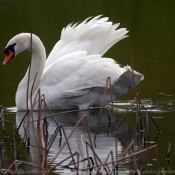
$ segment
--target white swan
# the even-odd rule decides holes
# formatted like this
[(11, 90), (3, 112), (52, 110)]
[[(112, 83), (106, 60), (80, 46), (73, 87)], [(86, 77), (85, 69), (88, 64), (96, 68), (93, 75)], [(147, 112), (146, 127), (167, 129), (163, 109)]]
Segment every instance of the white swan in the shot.
[[(32, 57), (29, 89), (28, 92), (30, 92), (36, 75), (36, 78), (33, 89), (33, 98), (40, 87), (41, 93), (45, 95), (46, 102), (51, 110), (64, 109), (83, 108), (87, 108), (90, 106), (100, 106), (106, 83), (106, 78), (110, 76), (113, 87), (113, 99), (125, 93), (134, 86), (131, 68), (129, 66), (121, 67), (111, 58), (101, 58), (108, 50), (111, 47), (117, 42), (128, 36), (124, 35), (128, 32), (125, 28), (116, 29), (120, 24), (114, 24), (110, 21), (108, 21), (108, 17), (97, 16), (93, 18), (89, 18), (79, 24), (69, 25), (62, 30), (60, 39), (56, 44), (48, 57), (47, 62), (45, 49), (40, 39), (36, 35), (32, 34)], [(2, 65), (5, 65), (14, 57), (19, 53), (27, 49), (30, 51), (30, 47), (31, 33), (22, 33), (15, 36), (10, 40), (5, 48), (4, 53), (7, 55)], [(28, 75), (28, 69), (25, 75), (18, 87), (16, 94), (16, 105), (18, 110), (26, 110), (26, 103)], [(134, 76), (135, 84), (138, 84), (143, 79), (143, 75), (135, 71), (134, 72)], [(108, 94), (105, 101), (105, 105), (110, 102), (110, 97)], [(29, 98), (30, 100), (30, 93)]]

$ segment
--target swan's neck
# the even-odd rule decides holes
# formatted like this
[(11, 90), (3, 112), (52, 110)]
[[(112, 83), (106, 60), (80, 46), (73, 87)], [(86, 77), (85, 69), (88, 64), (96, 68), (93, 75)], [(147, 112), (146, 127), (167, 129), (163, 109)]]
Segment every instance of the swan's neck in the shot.
[[(46, 58), (46, 54), (45, 49), (41, 41), (36, 35), (32, 35), (32, 50), (31, 47), (31, 36), (30, 34), (26, 34), (26, 38), (28, 41), (27, 47), (26, 49), (30, 51), (31, 51), (31, 65), (29, 70), (29, 67), (24, 77), (20, 83), (17, 90), (16, 97), (16, 104), (18, 109), (18, 106), (24, 106), (22, 107), (26, 108), (26, 101), (27, 91), (28, 93), (28, 99), (30, 99), (31, 93), (31, 91), (33, 95), (36, 90), (37, 92), (37, 88), (40, 82), (41, 78), (45, 65)], [(29, 75), (30, 77), (29, 83), (28, 84)], [(29, 74), (30, 71), (30, 76)]]

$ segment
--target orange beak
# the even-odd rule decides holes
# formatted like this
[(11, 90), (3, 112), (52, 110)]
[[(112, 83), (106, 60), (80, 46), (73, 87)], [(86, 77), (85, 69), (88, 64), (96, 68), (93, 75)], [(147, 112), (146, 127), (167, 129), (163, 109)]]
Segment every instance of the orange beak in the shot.
[(14, 54), (15, 53), (10, 50), (9, 51), (9, 54), (7, 55), (6, 56), (3, 63), (4, 66), (8, 63), (13, 56)]

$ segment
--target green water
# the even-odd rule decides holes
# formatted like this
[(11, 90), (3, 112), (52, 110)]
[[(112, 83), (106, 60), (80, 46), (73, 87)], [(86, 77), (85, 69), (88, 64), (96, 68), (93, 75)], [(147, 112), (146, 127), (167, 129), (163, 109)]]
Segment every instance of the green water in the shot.
[[(175, 121), (175, 92), (174, 88), (175, 62), (175, 9), (175, 0), (123, 0), (96, 0), (92, 1), (84, 0), (63, 0), (41, 1), (28, 0), (24, 1), (20, 0), (0, 0), (0, 53), (1, 63), (4, 59), (3, 51), (8, 41), (15, 35), (22, 32), (32, 32), (40, 37), (44, 44), (48, 55), (54, 45), (59, 39), (61, 30), (69, 23), (81, 21), (90, 16), (95, 16), (101, 14), (108, 16), (110, 20), (116, 23), (120, 22), (122, 27), (126, 27), (129, 31), (129, 37), (119, 42), (108, 51), (104, 56), (114, 58), (117, 62), (123, 66), (127, 64), (131, 65), (131, 54), (130, 49), (132, 45), (133, 50), (134, 64), (134, 69), (143, 74), (146, 78), (136, 87), (141, 95), (141, 99), (151, 101), (155, 104), (154, 108), (160, 111), (154, 115), (162, 118), (156, 120), (162, 131), (158, 141), (160, 166), (169, 169), (165, 159), (169, 142), (172, 144), (171, 155), (171, 169), (175, 169), (173, 162), (175, 162), (175, 143), (174, 139), (175, 129), (174, 125)], [(29, 63), (30, 54), (26, 51), (19, 55), (6, 66), (0, 68), (0, 103), (5, 107), (15, 107), (15, 94), (18, 84), (23, 77)], [(118, 99), (123, 102), (134, 99), (135, 91), (131, 90), (123, 96)], [(132, 119), (129, 123), (131, 126)]]

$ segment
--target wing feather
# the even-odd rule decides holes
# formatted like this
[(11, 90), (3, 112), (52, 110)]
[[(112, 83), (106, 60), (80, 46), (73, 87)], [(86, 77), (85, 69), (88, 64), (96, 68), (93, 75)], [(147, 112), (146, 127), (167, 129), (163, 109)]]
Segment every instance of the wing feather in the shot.
[(106, 83), (106, 78), (111, 76), (111, 82), (114, 83), (120, 76), (125, 71), (115, 61), (109, 58), (102, 58), (103, 54), (114, 45), (114, 44), (127, 36), (126, 34), (128, 31), (124, 28), (117, 29), (120, 24), (114, 24), (110, 21), (108, 21), (108, 17), (103, 17), (100, 15), (93, 18), (91, 17), (86, 19), (80, 23), (70, 24), (66, 27), (62, 29), (60, 40), (56, 43), (53, 49), (49, 55), (46, 64), (42, 77), (41, 86), (43, 91), (47, 91), (48, 87), (55, 87), (54, 91), (62, 91), (61, 94), (66, 97), (78, 96), (85, 93), (88, 93), (91, 88), (96, 87), (104, 87)]
[(66, 54), (69, 54), (75, 51), (87, 51), (87, 55), (99, 54), (102, 56), (116, 43), (127, 36), (128, 31), (124, 28), (117, 29), (120, 24), (121, 23), (114, 24), (110, 21), (108, 21), (108, 17), (102, 17), (102, 15), (100, 15), (93, 18), (91, 17), (84, 20), (84, 21), (80, 23), (70, 24), (66, 27), (62, 29), (60, 40), (58, 41), (49, 55), (47, 60), (46, 63), (46, 67), (52, 63)]

